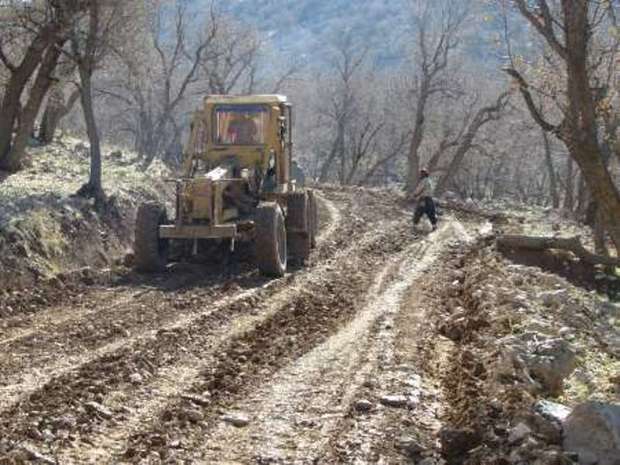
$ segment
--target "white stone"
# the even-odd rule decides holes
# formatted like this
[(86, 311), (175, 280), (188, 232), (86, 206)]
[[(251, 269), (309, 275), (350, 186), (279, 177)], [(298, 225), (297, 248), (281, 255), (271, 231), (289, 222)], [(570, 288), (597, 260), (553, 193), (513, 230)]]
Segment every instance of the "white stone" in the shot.
[(246, 427), (249, 423), (249, 419), (246, 415), (239, 413), (233, 413), (222, 416), (222, 420), (231, 424), (236, 427)]
[(407, 406), (408, 400), (406, 396), (398, 395), (389, 395), (381, 397), (380, 401), (383, 405), (391, 407), (400, 408)]

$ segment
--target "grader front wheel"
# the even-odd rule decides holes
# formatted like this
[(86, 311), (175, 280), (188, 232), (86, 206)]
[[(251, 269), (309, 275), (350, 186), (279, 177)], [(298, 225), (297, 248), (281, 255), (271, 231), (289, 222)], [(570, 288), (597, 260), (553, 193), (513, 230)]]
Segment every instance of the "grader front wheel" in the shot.
[(255, 243), (257, 264), (260, 272), (265, 275), (275, 277), (280, 277), (285, 274), (287, 266), (287, 237), (284, 217), (280, 206), (276, 203), (270, 203), (259, 204), (256, 213), (256, 234)]
[(161, 271), (166, 267), (168, 256), (168, 252), (169, 244), (167, 239), (161, 239), (159, 236), (159, 226), (167, 221), (166, 211), (164, 207), (156, 203), (147, 203), (140, 206), (137, 213), (134, 248), (135, 258), (135, 266), (138, 271), (147, 272), (154, 272)]

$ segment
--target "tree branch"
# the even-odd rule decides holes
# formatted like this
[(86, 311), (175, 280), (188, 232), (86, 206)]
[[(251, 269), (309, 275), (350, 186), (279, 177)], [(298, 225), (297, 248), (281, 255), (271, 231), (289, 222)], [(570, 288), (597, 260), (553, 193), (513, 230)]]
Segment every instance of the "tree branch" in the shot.
[(553, 133), (559, 136), (560, 134), (559, 127), (547, 122), (537, 107), (529, 90), (529, 86), (519, 72), (512, 68), (505, 68), (502, 70), (511, 76), (519, 86), (519, 90), (526, 104), (531, 115), (538, 124), (544, 131)]

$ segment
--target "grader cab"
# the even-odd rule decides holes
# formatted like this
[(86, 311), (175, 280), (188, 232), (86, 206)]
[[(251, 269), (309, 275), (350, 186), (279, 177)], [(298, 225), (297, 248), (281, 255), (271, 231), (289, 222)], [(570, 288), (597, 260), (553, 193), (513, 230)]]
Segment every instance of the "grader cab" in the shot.
[(176, 187), (176, 205), (174, 218), (169, 220), (165, 207), (155, 203), (144, 204), (138, 209), (134, 249), (136, 266), (139, 270), (149, 272), (161, 270), (167, 265), (170, 241), (184, 241), (191, 247), (184, 247), (196, 253), (201, 243), (208, 241), (228, 241), (233, 249), (236, 242), (253, 242), (258, 269), (265, 275), (281, 276), (286, 272), (288, 259), (304, 263), (316, 241), (318, 220), (316, 199), (312, 190), (303, 188), (291, 178), (293, 159), (292, 108), (286, 97), (278, 95), (260, 95), (256, 96), (206, 96), (203, 108), (195, 113), (192, 121), (189, 141), (185, 149), (182, 177), (174, 180)]

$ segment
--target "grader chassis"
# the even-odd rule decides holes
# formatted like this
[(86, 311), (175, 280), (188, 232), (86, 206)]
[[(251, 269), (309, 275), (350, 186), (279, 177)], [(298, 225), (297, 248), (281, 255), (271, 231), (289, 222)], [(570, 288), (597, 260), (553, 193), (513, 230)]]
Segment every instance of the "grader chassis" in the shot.
[(297, 184), (290, 176), (293, 163), (292, 108), (284, 95), (214, 96), (205, 97), (203, 108), (194, 114), (188, 143), (184, 151), (183, 176), (172, 181), (176, 184), (176, 204), (174, 220), (169, 220), (164, 206), (156, 203), (147, 203), (140, 206), (137, 216), (134, 247), (136, 269), (146, 272), (155, 272), (165, 268), (171, 241), (181, 241), (190, 247), (183, 247), (195, 255), (202, 244), (212, 242), (229, 242), (233, 248), (237, 242), (253, 242), (258, 267), (261, 273), (271, 276), (282, 276), (286, 271), (289, 259), (303, 263), (316, 243), (318, 224), (317, 202), (313, 191)]

